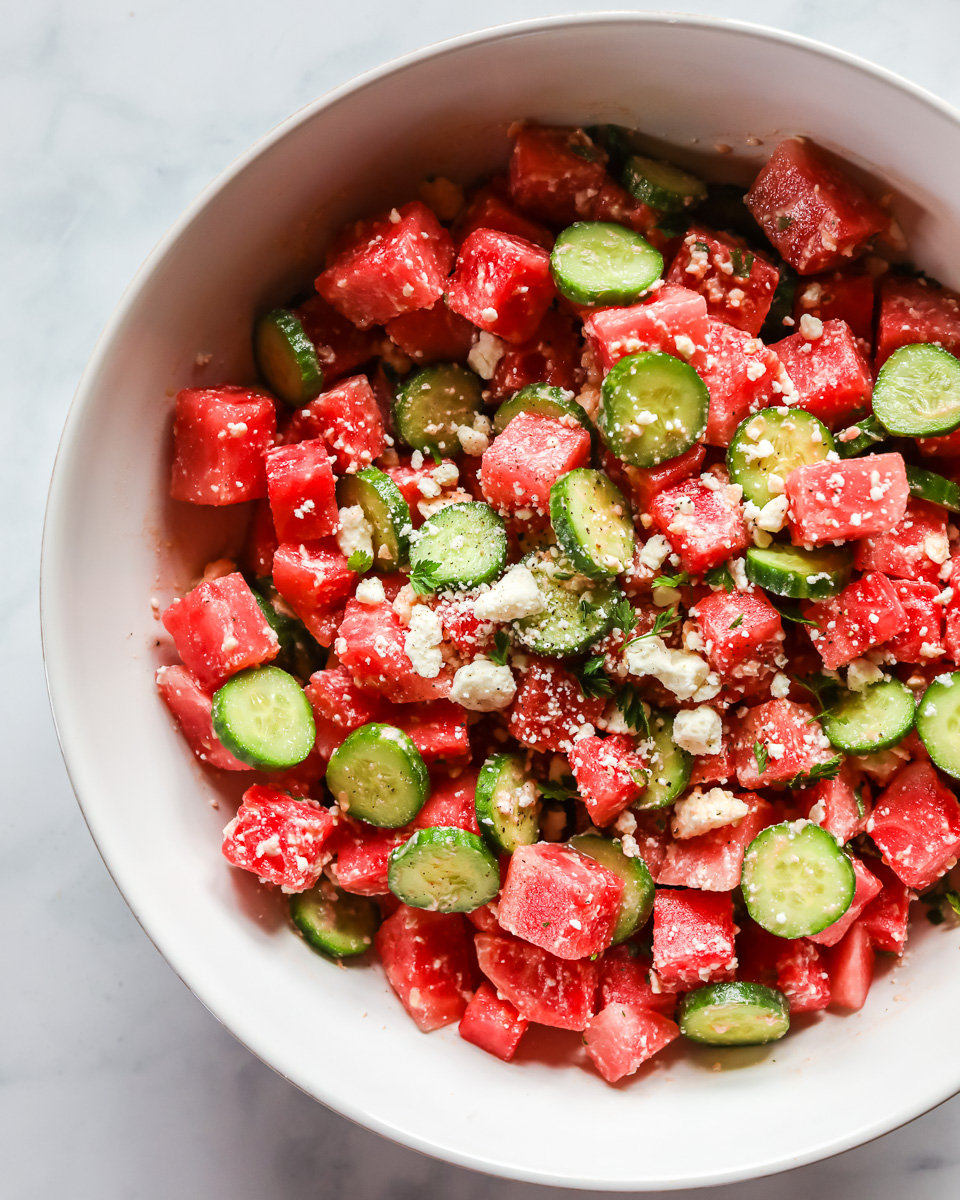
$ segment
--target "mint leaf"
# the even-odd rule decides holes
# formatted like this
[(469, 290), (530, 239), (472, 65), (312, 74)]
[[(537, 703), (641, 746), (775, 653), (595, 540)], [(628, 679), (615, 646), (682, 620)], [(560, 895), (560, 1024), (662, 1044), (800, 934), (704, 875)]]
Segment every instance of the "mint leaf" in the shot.
[(685, 570), (673, 576), (663, 575), (654, 578), (651, 586), (656, 587), (667, 587), (678, 588), (690, 582), (690, 576)]

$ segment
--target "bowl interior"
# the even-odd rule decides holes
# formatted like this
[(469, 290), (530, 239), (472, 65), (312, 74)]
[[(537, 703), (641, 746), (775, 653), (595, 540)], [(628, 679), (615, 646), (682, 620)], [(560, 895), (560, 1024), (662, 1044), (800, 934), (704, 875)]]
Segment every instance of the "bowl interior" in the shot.
[(277, 901), (223, 863), (219, 835), (243, 782), (220, 783), (194, 763), (154, 692), (153, 667), (171, 657), (150, 598), (165, 602), (236, 534), (236, 513), (174, 513), (165, 498), (173, 392), (181, 386), (250, 378), (249, 331), (253, 314), (312, 280), (327, 236), (344, 220), (410, 198), (420, 178), (438, 172), (468, 181), (505, 164), (509, 123), (520, 118), (576, 123), (611, 121), (637, 126), (691, 165), (710, 157), (712, 175), (749, 172), (784, 134), (806, 133), (839, 152), (894, 196), (916, 262), (947, 282), (960, 283), (951, 256), (960, 202), (960, 126), (944, 106), (879, 72), (794, 38), (706, 20), (616, 15), (546, 21), (470, 37), (371, 75), (292, 118), (218, 181), (163, 243), (129, 290), (91, 363), (68, 421), (51, 491), (43, 567), (43, 622), (49, 681), (64, 752), (88, 822), (112, 874), (150, 936), (199, 998), (254, 1052), (306, 1091), (379, 1132), (454, 1161), (511, 1176), (573, 1186), (652, 1189), (724, 1182), (806, 1162), (887, 1131), (960, 1087), (960, 1025), (942, 1020), (944, 1000), (960, 986), (960, 933), (918, 929), (902, 966), (881, 965), (868, 1004), (859, 1015), (797, 1020), (809, 1026), (769, 1050), (667, 1052), (627, 1085), (612, 1087), (570, 1064), (581, 1057), (578, 1035), (532, 1036), (516, 1065), (506, 1067), (459, 1040), (454, 1028), (423, 1037), (406, 1017), (376, 966), (338, 967), (312, 954), (287, 928)]

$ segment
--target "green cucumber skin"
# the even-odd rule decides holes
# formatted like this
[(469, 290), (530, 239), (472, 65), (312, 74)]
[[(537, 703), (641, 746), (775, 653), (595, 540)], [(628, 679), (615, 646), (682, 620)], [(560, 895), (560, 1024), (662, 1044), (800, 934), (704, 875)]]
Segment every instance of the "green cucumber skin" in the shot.
[(955, 779), (960, 779), (960, 671), (939, 675), (927, 688), (918, 704), (916, 726), (921, 740), (935, 765), (946, 774)]
[[(478, 500), (448, 505), (426, 520), (419, 530), (419, 536), (410, 553), (410, 562), (414, 569), (428, 562), (437, 563), (432, 578), (436, 591), (465, 590), (495, 581), (505, 570), (508, 552), (508, 538), (504, 520), (488, 505)], [(461, 538), (461, 546), (453, 545), (455, 538)]]
[[(673, 715), (655, 710), (650, 713), (649, 722), (655, 749), (650, 761), (650, 777), (646, 789), (632, 806), (637, 811), (652, 811), (670, 806), (686, 789), (690, 780), (694, 760), (691, 754), (675, 744), (672, 737)], [(660, 766), (656, 762), (656, 755), (660, 755)]]
[[(377, 571), (388, 573), (395, 572), (409, 560), (409, 535), (413, 528), (410, 509), (399, 488), (391, 477), (375, 466), (368, 466), (352, 475), (342, 476), (337, 485), (338, 504), (341, 508), (359, 504), (374, 530), (374, 566)], [(385, 545), (388, 557), (380, 552)]]
[[(517, 640), (525, 648), (552, 658), (567, 658), (583, 653), (610, 630), (613, 622), (615, 605), (624, 595), (614, 580), (599, 581), (580, 576), (587, 586), (578, 594), (561, 587), (547, 575), (544, 567), (564, 561), (546, 551), (533, 551), (522, 562), (533, 572), (547, 608), (543, 613), (517, 620), (513, 624)], [(585, 614), (575, 596), (587, 593), (593, 597), (590, 612)], [(569, 563), (571, 577), (579, 575)]]
[[(745, 572), (749, 582), (773, 594), (790, 599), (820, 600), (829, 598), (839, 593), (848, 582), (852, 568), (852, 559), (848, 551), (821, 548), (807, 553), (801, 548), (788, 545), (782, 545), (783, 554), (790, 556), (784, 566), (779, 566), (776, 561), (782, 547), (775, 544), (767, 548), (749, 547), (745, 556)], [(811, 557), (809, 570), (796, 571), (789, 564), (790, 559), (797, 558), (802, 561), (808, 553)]]
[[(916, 709), (913, 694), (900, 680), (890, 680), (872, 685), (861, 692), (844, 692), (820, 718), (823, 731), (835, 747), (848, 754), (871, 754), (887, 749), (900, 742), (914, 728)], [(877, 710), (873, 724), (863, 728), (869, 718), (865, 715), (858, 717), (858, 711), (869, 714), (872, 700)], [(883, 704), (884, 700), (893, 701), (893, 709)]]
[[(481, 837), (457, 827), (432, 827), (418, 830), (405, 842), (389, 853), (388, 886), (395, 896), (408, 906), (446, 913), (471, 912), (495, 898), (500, 889), (500, 874), (497, 860)], [(471, 869), (476, 870), (477, 878), (472, 889), (464, 878), (465, 868), (460, 862), (460, 890), (454, 888), (449, 899), (442, 899), (425, 884), (420, 892), (404, 882), (404, 871), (416, 874), (422, 858), (427, 866), (430, 854), (453, 854), (465, 862), (469, 857)]]
[[(872, 400), (874, 415), (891, 434), (920, 438), (942, 436), (960, 428), (960, 362), (942, 347), (928, 343), (915, 343), (904, 346), (893, 352), (880, 369), (874, 387)], [(910, 377), (917, 372), (921, 359), (927, 372), (939, 371), (940, 385), (951, 393), (950, 402), (943, 407), (939, 414), (925, 413), (919, 399), (930, 392), (931, 382), (929, 376), (924, 382), (926, 386), (912, 397), (901, 395), (904, 384), (917, 383)]]
[[(462, 425), (471, 425), (473, 420), (482, 410), (482, 385), (478, 376), (460, 364), (436, 364), (422, 368), (406, 379), (397, 391), (394, 403), (394, 420), (401, 439), (412, 448), (426, 453), (457, 454), (461, 449), (456, 430)], [(427, 426), (440, 425), (439, 429), (428, 433)]]
[[(380, 723), (369, 723), (351, 732), (334, 752), (327, 767), (326, 782), (328, 788), (343, 810), (373, 825), (383, 828), (398, 828), (409, 823), (423, 806), (430, 792), (429, 774), (421, 754), (409, 736), (396, 727)], [(406, 794), (395, 797), (392, 805), (385, 805), (382, 787), (373, 804), (367, 803), (368, 797), (356, 796), (360, 788), (354, 780), (353, 760), (364, 765), (366, 777), (375, 770), (377, 756), (385, 753), (392, 759), (391, 766), (399, 766), (399, 784), (403, 785)]]
[(539, 818), (540, 800), (520, 815), (513, 830), (508, 829), (507, 818), (496, 807), (501, 785), (509, 785), (511, 775), (518, 789), (528, 780), (523, 758), (520, 754), (501, 753), (488, 758), (481, 767), (475, 789), (475, 813), (478, 826), (484, 839), (496, 854), (511, 854), (521, 845), (535, 844), (539, 840), (540, 832)]
[[(307, 336), (300, 321), (291, 310), (276, 309), (260, 318), (255, 326), (253, 340), (258, 370), (272, 392), (289, 407), (296, 408), (309, 403), (323, 390), (323, 372), (313, 344)], [(295, 377), (281, 378), (276, 366), (271, 360), (277, 350), (288, 358), (284, 366)]]
[(544, 384), (530, 384), (519, 390), (501, 404), (494, 416), (494, 434), (500, 435), (515, 415), (525, 411), (559, 419), (569, 415), (595, 436), (595, 428), (584, 408), (573, 398), (572, 394), (560, 388)]
[[(635, 544), (635, 533), (628, 503), (618, 488), (601, 472), (586, 468), (577, 468), (560, 477), (550, 490), (550, 518), (559, 544), (578, 572), (590, 577), (602, 579), (616, 576), (626, 570), (632, 562)], [(599, 546), (591, 554), (589, 545), (584, 546), (585, 529), (584, 510), (588, 522), (591, 514), (599, 513), (601, 502), (609, 514), (607, 522), (610, 526), (611, 543), (608, 553), (618, 561), (610, 565), (598, 560), (600, 553)], [(581, 485), (607, 494), (588, 504), (588, 498), (578, 496), (577, 490)], [(621, 511), (619, 517), (615, 511), (617, 506)]]
[[(662, 275), (664, 265), (662, 256), (639, 234), (623, 226), (605, 222), (578, 222), (563, 231), (557, 239), (551, 254), (551, 270), (558, 292), (574, 303), (585, 306), (613, 306), (633, 304), (639, 300)], [(632, 262), (624, 262), (623, 258), (633, 258)]]
[[(784, 482), (791, 471), (798, 466), (826, 459), (835, 446), (832, 434), (816, 417), (802, 409), (768, 408), (747, 417), (735, 431), (727, 451), (726, 460), (731, 482), (742, 486), (744, 499), (762, 506), (775, 497), (767, 482), (770, 474), (777, 474)], [(784, 440), (794, 452), (791, 458), (781, 453), (779, 457), (770, 456), (755, 463), (748, 460), (748, 447), (766, 438), (780, 451)], [(757, 438), (750, 438), (749, 433), (760, 428)]]
[[(214, 694), (211, 707), (211, 718), (215, 734), (222, 745), (241, 761), (252, 767), (267, 770), (285, 770), (297, 765), (307, 758), (315, 743), (316, 733), (313, 711), (298, 681), (286, 671), (271, 665), (248, 668), (231, 677)], [(269, 754), (269, 747), (261, 747), (263, 754), (251, 746), (252, 739), (240, 733), (237, 726), (242, 719), (242, 708), (247, 686), (272, 681), (286, 693), (290, 700), (292, 717), (299, 723), (288, 752), (284, 754), (279, 750)], [(236, 707), (239, 703), (241, 710), (239, 714)]]
[(611, 945), (623, 943), (647, 923), (653, 910), (655, 891), (653, 880), (643, 859), (639, 857), (629, 858), (623, 853), (619, 839), (611, 839), (594, 835), (579, 835), (570, 839), (570, 844), (611, 871), (623, 881), (624, 887), (620, 913), (613, 934)]
[[(308, 891), (292, 895), (289, 900), (291, 918), (298, 931), (312, 948), (333, 958), (355, 957), (364, 953), (371, 948), (380, 919), (378, 906), (372, 898), (347, 893), (323, 880)], [(323, 927), (317, 916), (316, 908), (334, 918)], [(324, 890), (331, 888), (337, 898), (333, 901), (326, 899)]]
[[(708, 985), (685, 994), (681, 1001), (678, 1019), (681, 1031), (689, 1040), (714, 1047), (760, 1045), (781, 1039), (788, 1031), (790, 1026), (789, 1002), (781, 992), (760, 984), (731, 982)], [(753, 1022), (756, 1030), (755, 1035), (745, 1030), (745, 1036), (731, 1038), (728, 1031), (726, 1036), (719, 1030), (711, 1036), (697, 1028), (698, 1019), (721, 1007), (754, 1011), (756, 1016)], [(749, 1013), (745, 1010), (742, 1015), (749, 1020)]]
[[(687, 451), (701, 439), (706, 430), (709, 410), (709, 392), (695, 369), (683, 360), (659, 351), (640, 351), (620, 359), (608, 372), (601, 386), (601, 408), (598, 417), (598, 428), (603, 442), (614, 455), (630, 465), (646, 468), (654, 467)], [(657, 423), (643, 427), (643, 433), (638, 435), (630, 429), (645, 410), (657, 416)], [(666, 420), (681, 421), (680, 427), (668, 431), (665, 427)], [(663, 397), (666, 386), (668, 381), (672, 393), (669, 404)]]

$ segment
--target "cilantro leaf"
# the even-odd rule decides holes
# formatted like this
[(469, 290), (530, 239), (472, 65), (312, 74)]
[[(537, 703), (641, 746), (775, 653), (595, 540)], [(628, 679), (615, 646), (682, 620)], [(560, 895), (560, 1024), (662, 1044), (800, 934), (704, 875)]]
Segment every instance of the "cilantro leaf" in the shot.
[(729, 630), (733, 630), (739, 627), (742, 623), (744, 618), (744, 614), (740, 613), (729, 626)]
[(620, 690), (616, 701), (617, 707), (627, 724), (633, 729), (642, 730), (647, 738), (651, 737), (651, 732), (647, 708), (633, 684), (627, 684)]
[(633, 632), (637, 624), (637, 618), (635, 610), (624, 596), (614, 606), (612, 612), (612, 628), (621, 630), (627, 636)]
[(355, 550), (350, 556), (348, 560), (348, 569), (357, 573), (364, 573), (370, 570), (373, 564), (373, 560), (372, 555), (363, 550)]
[(436, 575), (440, 568), (438, 563), (432, 560), (424, 560), (414, 567), (409, 577), (409, 583), (416, 595), (429, 595), (435, 593), (438, 589), (438, 584), (436, 580)]
[(758, 741), (753, 744), (753, 751), (757, 766), (758, 773), (762, 775), (766, 769), (769, 757), (769, 753), (767, 747)]
[(675, 607), (670, 609), (662, 610), (658, 613), (652, 628), (643, 634), (639, 635), (628, 642), (627, 646), (645, 638), (658, 635), (680, 621), (681, 617), (678, 609)]
[(652, 584), (653, 587), (665, 587), (678, 588), (690, 582), (690, 576), (686, 571), (682, 571), (677, 574), (672, 576), (664, 575), (659, 576), (653, 579)]
[(708, 571), (704, 577), (706, 583), (711, 586), (716, 587), (722, 587), (725, 592), (729, 593), (735, 590), (735, 582), (727, 566), (724, 564)]
[(808, 771), (798, 773), (787, 782), (787, 786), (792, 789), (803, 788), (820, 781), (834, 779), (838, 774), (842, 764), (842, 755), (835, 755), (831, 759), (815, 765)]
[(613, 689), (611, 683), (603, 671), (605, 656), (600, 653), (587, 660), (585, 664), (575, 671), (579, 683), (584, 696), (588, 698), (609, 697), (613, 695)]
[(508, 635), (505, 631), (501, 630), (494, 635), (494, 648), (488, 651), (488, 658), (497, 665), (501, 666), (505, 665), (510, 651), (511, 642)]

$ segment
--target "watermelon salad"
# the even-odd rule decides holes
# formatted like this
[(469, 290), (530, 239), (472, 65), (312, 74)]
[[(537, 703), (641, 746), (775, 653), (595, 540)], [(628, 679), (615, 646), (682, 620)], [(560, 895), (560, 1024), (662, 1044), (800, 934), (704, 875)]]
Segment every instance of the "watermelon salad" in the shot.
[(748, 190), (714, 185), (644, 154), (638, 134), (615, 125), (589, 129), (517, 126), (507, 173), (470, 188), (433, 177), (413, 199), (338, 231), (311, 293), (259, 317), (252, 336), (260, 379), (182, 390), (176, 399), (171, 497), (187, 505), (237, 505), (248, 526), (242, 555), (209, 563), (200, 580), (161, 614), (180, 660), (157, 671), (157, 686), (195, 756), (212, 771), (248, 772), (249, 786), (223, 836), (223, 856), (284, 896), (294, 929), (328, 960), (375, 954), (399, 1000), (422, 1031), (450, 1025), (479, 1049), (510, 1061), (530, 1023), (581, 1032), (587, 1057), (608, 1082), (630, 1075), (677, 1037), (712, 1046), (759, 1044), (785, 1036), (796, 1014), (863, 1006), (878, 954), (902, 956), (914, 900), (936, 924), (960, 910), (948, 879), (960, 851), (960, 543), (960, 297), (899, 261), (904, 242), (891, 212), (809, 139), (778, 144)]

